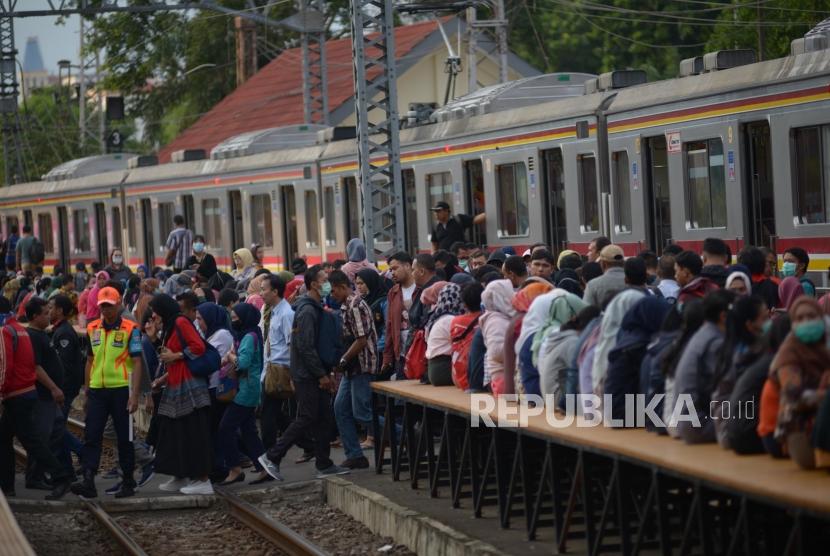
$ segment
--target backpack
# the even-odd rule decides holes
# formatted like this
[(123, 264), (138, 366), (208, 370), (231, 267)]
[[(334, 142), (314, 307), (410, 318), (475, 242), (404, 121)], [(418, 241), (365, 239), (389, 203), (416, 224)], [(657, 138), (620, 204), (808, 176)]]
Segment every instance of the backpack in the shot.
[(30, 249), (30, 253), (29, 257), (32, 264), (38, 265), (44, 262), (45, 256), (45, 248), (42, 242), (38, 238), (34, 237)]
[(478, 321), (480, 315), (476, 315), (474, 319), (467, 323), (453, 319), (451, 327), (452, 355), (452, 377), (454, 385), (462, 390), (469, 389), (468, 372), (470, 348), (476, 331), (479, 327)]
[(344, 349), (342, 336), (343, 332), (343, 325), (342, 320), (337, 314), (330, 312), (318, 307), (321, 314), (319, 321), (317, 341), (317, 350), (322, 363), (327, 371), (338, 365), (341, 358), (345, 351)]
[(407, 379), (419, 379), (426, 374), (428, 365), (426, 355), (427, 342), (425, 332), (422, 328), (412, 332), (412, 340), (406, 354), (404, 372)]
[(185, 356), (184, 360), (189, 371), (194, 377), (203, 378), (207, 378), (214, 372), (220, 370), (221, 366), (221, 357), (217, 349), (207, 341), (200, 337), (205, 347), (205, 352), (201, 355), (196, 355), (191, 352), (178, 326), (174, 325), (176, 333), (183, 348), (183, 352)]

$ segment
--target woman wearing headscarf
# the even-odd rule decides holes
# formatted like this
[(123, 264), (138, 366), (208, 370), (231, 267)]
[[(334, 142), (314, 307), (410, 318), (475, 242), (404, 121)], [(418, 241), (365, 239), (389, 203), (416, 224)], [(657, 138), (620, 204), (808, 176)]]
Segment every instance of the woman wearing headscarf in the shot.
[(264, 249), (262, 245), (256, 244), (252, 244), (250, 250), (253, 257), (253, 263), (257, 270), (264, 268)]
[(357, 293), (362, 296), (364, 300), (369, 306), (372, 313), (374, 323), (378, 338), (378, 353), (382, 354), (385, 346), (385, 328), (387, 300), (387, 290), (385, 282), (382, 276), (373, 269), (361, 269), (356, 273), (354, 282)]
[(13, 278), (5, 283), (3, 287), (3, 295), (9, 302), (12, 306), (14, 304), (17, 298), (17, 294), (21, 287), (20, 280), (16, 278)]
[(354, 283), (356, 274), (361, 270), (369, 269), (377, 273), (377, 269), (367, 260), (365, 244), (360, 238), (353, 238), (348, 243), (346, 247), (346, 252), (348, 261), (340, 268), (348, 277), (351, 282)]
[(147, 265), (143, 264), (139, 264), (137, 267), (136, 271), (136, 275), (138, 276), (140, 280), (145, 280), (148, 276), (149, 271)]
[(440, 292), (426, 323), (425, 331), (427, 339), (426, 355), (428, 363), (428, 372), (429, 382), (435, 386), (449, 386), (453, 384), (452, 377), (452, 352), (451, 325), (453, 317), (463, 313), (463, 308), (459, 285), (452, 283), (445, 283)]
[(479, 321), (486, 350), (484, 365), (484, 373), (483, 386), (490, 385), (491, 390), (495, 396), (504, 393), (504, 340), (507, 329), (516, 312), (512, 304), (514, 294), (512, 282), (506, 279), (492, 280), (486, 287), (482, 295), (482, 303), (486, 310)]
[(100, 310), (98, 306), (98, 294), (105, 284), (110, 278), (109, 274), (105, 271), (99, 271), (95, 276), (95, 282), (87, 298), (87, 302), (85, 316), (87, 323), (91, 322), (100, 317)]
[(116, 247), (111, 251), (110, 258), (110, 264), (104, 269), (110, 277), (110, 279), (123, 282), (127, 280), (132, 273), (131, 269), (124, 263), (124, 258), (122, 250)]
[(141, 285), (141, 278), (136, 274), (132, 274), (127, 280), (127, 288), (123, 297), (123, 304), (128, 310), (133, 311), (138, 300), (141, 294), (140, 283)]
[[(811, 439), (817, 411), (825, 398), (830, 377), (830, 353), (825, 346), (826, 330), (820, 305), (812, 297), (802, 296), (792, 303), (789, 310), (792, 330), (781, 346), (770, 367), (769, 378), (762, 393), (761, 414), (761, 423), (770, 423), (770, 412), (775, 411), (774, 394), (778, 392), (779, 400), (774, 436), (776, 440), (785, 447), (791, 458), (801, 467), (807, 469), (830, 465), (829, 452), (817, 450)], [(759, 425), (759, 433), (762, 437), (764, 432)]]
[(246, 480), (241, 467), (237, 440), (241, 438), (247, 452), (260, 474), (257, 480), (265, 479), (265, 474), (257, 460), (265, 451), (257, 429), (255, 411), (261, 397), (261, 383), (260, 378), (263, 365), (263, 338), (259, 323), (261, 315), (255, 307), (248, 303), (239, 303), (232, 308), (231, 318), (235, 342), (235, 354), (231, 354), (230, 361), (235, 364), (235, 369), (230, 371), (230, 376), (238, 379), (238, 389), (233, 401), (227, 405), (219, 425), (218, 438), (225, 466), (228, 470), (228, 474), (219, 486), (225, 486)]
[(727, 277), (724, 288), (731, 291), (739, 296), (747, 296), (752, 294), (752, 284), (748, 275), (741, 271), (733, 271)]
[(139, 296), (135, 304), (133, 311), (134, 315), (144, 315), (153, 297), (156, 293), (159, 287), (159, 281), (154, 278), (147, 278), (142, 280), (139, 287)]
[(252, 305), (257, 311), (261, 311), (264, 304), (264, 301), (260, 294), (263, 281), (271, 274), (264, 273), (257, 275), (250, 281), (246, 290), (247, 296), (246, 294), (245, 302)]
[[(529, 334), (523, 333), (526, 316), (539, 297), (551, 291), (553, 287), (548, 281), (527, 283), (514, 296), (512, 303), (516, 312), (505, 334), (504, 357), (504, 366), (507, 374), (505, 378), (504, 389), (506, 394), (519, 393), (524, 393), (517, 363), (517, 337), (529, 338)], [(535, 326), (532, 320), (528, 330)], [(540, 314), (537, 309), (533, 314)]]
[(234, 268), (230, 275), (238, 282), (240, 288), (247, 287), (248, 282), (254, 275), (257, 269), (254, 263), (254, 258), (250, 250), (245, 248), (240, 248), (233, 252), (233, 256)]
[(210, 425), (210, 400), (207, 381), (192, 375), (185, 360), (188, 356), (199, 357), (205, 353), (205, 343), (191, 321), (182, 315), (177, 301), (166, 294), (156, 294), (150, 302), (156, 326), (160, 329), (162, 346), (159, 358), (163, 364), (163, 374), (153, 382), (154, 390), (164, 386), (157, 414), (158, 432), (156, 447), (155, 470), (173, 477), (159, 487), (163, 490), (188, 494), (214, 494), (209, 475), (213, 456)]
[(781, 312), (787, 312), (796, 299), (806, 294), (800, 281), (797, 277), (791, 276), (782, 280), (778, 286), (778, 290), (780, 309)]

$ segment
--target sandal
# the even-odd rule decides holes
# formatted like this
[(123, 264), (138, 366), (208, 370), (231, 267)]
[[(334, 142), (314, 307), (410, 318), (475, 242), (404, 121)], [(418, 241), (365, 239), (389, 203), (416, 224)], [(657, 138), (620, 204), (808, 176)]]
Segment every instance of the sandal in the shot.
[(360, 445), (361, 449), (365, 450), (370, 449), (374, 449), (374, 438), (370, 437), (367, 437)]

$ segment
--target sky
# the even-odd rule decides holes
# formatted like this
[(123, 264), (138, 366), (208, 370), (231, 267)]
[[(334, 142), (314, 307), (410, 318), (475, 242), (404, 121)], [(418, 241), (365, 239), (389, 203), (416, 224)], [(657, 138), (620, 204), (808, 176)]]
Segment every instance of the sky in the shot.
[(63, 25), (55, 25), (57, 18), (47, 17), (17, 18), (14, 23), (15, 27), (15, 43), (22, 64), (27, 38), (31, 36), (38, 37), (45, 68), (51, 73), (57, 74), (58, 68), (58, 59), (68, 59), (74, 64), (78, 64), (79, 36), (79, 16), (72, 16), (66, 20)]

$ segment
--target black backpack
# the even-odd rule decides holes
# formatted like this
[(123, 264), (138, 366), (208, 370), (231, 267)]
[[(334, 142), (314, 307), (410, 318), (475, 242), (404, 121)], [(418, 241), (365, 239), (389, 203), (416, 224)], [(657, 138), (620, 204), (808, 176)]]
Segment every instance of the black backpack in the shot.
[(30, 250), (30, 263), (37, 265), (43, 263), (45, 256), (45, 248), (43, 244), (39, 239), (35, 237), (31, 245)]

